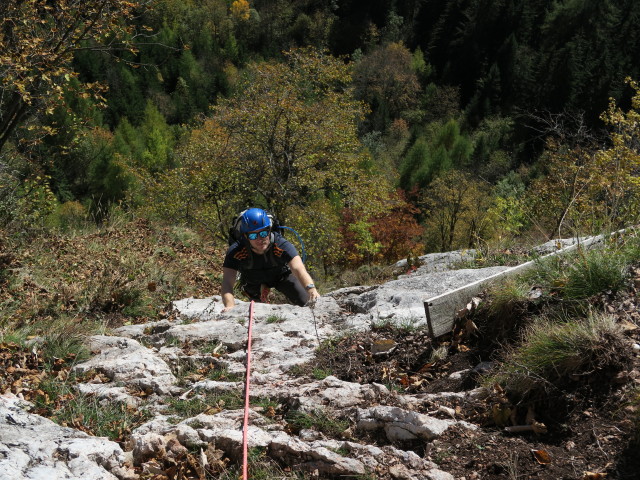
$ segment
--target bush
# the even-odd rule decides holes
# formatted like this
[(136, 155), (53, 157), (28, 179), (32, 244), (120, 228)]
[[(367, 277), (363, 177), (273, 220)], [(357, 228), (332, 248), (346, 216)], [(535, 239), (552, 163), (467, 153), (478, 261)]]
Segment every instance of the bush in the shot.
[(28, 229), (42, 229), (45, 225), (45, 219), (53, 212), (57, 206), (57, 200), (51, 189), (49, 184), (50, 178), (37, 176), (24, 181), (17, 197), (15, 215), (13, 219), (16, 224), (21, 228)]
[(88, 217), (87, 212), (83, 205), (76, 201), (69, 201), (57, 206), (53, 213), (47, 218), (47, 224), (53, 228), (57, 228), (64, 232), (76, 230), (86, 226)]

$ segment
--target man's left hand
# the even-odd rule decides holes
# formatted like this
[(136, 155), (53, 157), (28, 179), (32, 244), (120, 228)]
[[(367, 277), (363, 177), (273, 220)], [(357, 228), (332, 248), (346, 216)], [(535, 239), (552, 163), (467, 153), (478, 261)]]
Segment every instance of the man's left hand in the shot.
[(308, 291), (309, 297), (307, 304), (309, 306), (314, 306), (317, 300), (320, 296), (318, 292), (314, 287), (313, 289), (312, 289)]

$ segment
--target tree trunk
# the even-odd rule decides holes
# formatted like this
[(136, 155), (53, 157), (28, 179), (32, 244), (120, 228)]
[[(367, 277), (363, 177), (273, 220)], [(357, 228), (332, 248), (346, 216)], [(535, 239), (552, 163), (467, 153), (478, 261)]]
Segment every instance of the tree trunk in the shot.
[(27, 112), (28, 106), (17, 93), (13, 93), (10, 103), (10, 107), (6, 110), (8, 111), (2, 115), (2, 119), (0, 121), (0, 153), (1, 153), (5, 145)]

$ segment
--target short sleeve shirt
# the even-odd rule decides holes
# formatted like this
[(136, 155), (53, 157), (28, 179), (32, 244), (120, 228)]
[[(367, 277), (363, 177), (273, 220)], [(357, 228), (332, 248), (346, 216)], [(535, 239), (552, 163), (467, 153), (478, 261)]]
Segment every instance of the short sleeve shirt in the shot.
[(295, 247), (278, 233), (273, 233), (272, 243), (267, 251), (261, 255), (252, 251), (248, 243), (241, 241), (233, 243), (227, 251), (223, 264), (224, 267), (240, 271), (245, 282), (266, 283), (277, 280), (285, 273), (289, 272), (287, 265), (298, 253)]

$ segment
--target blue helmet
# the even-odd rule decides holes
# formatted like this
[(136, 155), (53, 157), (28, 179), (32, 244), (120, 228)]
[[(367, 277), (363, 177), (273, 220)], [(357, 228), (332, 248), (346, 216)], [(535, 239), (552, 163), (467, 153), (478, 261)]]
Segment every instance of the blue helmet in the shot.
[(246, 233), (270, 227), (273, 225), (267, 212), (259, 208), (251, 208), (241, 214), (240, 227), (241, 233)]

